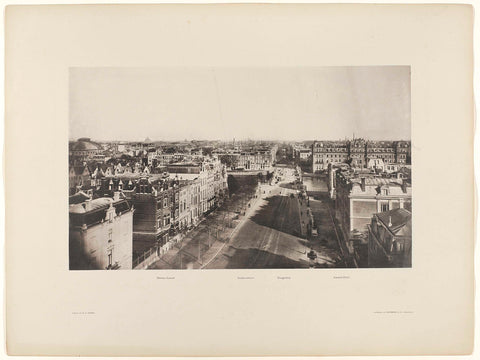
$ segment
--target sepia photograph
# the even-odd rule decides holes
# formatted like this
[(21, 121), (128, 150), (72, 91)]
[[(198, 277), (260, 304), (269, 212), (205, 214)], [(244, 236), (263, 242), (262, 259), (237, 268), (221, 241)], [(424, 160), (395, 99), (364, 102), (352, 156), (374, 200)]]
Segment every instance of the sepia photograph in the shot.
[[(246, 358), (388, 356), (465, 356), (474, 358), (475, 322), (476, 217), (474, 135), (475, 126), (474, 75), (474, 7), (464, 4), (269, 4), (139, 4), (15, 5), (5, 7), (5, 352), (12, 356), (42, 356)], [(29, 208), (40, 209), (27, 217)]]
[(270, 68), (70, 68), (69, 129), (69, 270), (335, 268), (399, 268), (412, 266), (412, 201), (410, 119), (410, 66), (367, 66), (362, 67)]

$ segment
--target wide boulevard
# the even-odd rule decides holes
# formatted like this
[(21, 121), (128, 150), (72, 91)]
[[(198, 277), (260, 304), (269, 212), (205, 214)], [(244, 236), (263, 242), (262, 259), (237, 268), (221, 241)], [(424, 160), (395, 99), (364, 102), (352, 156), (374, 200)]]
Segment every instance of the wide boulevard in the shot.
[[(297, 190), (289, 189), (288, 185), (294, 180), (292, 169), (283, 169), (282, 181), (272, 186), (266, 185), (261, 187), (261, 196), (235, 231), (230, 240), (204, 268), (297, 268), (320, 267), (337, 267), (342, 266), (341, 257), (327, 199), (319, 200), (312, 199), (308, 202), (297, 195)], [(313, 211), (313, 215), (321, 233), (307, 240), (308, 211)], [(313, 249), (317, 258), (312, 261), (307, 255)]]

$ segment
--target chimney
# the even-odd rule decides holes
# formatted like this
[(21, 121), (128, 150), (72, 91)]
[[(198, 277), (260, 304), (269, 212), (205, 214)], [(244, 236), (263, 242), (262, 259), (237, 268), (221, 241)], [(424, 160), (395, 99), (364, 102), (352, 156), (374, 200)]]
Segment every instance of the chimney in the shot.
[(91, 209), (91, 199), (87, 199), (84, 204), (85, 211), (90, 211)]
[(362, 177), (361, 180), (361, 188), (362, 192), (365, 192), (366, 186), (366, 181), (365, 177)]
[(389, 216), (389, 220), (388, 225), (390, 228), (392, 225), (391, 216)]
[(407, 183), (405, 178), (403, 178), (402, 181), (401, 188), (403, 193), (406, 193), (407, 191)]
[(120, 193), (119, 191), (115, 191), (113, 196), (113, 200), (115, 201), (119, 201), (120, 199)]

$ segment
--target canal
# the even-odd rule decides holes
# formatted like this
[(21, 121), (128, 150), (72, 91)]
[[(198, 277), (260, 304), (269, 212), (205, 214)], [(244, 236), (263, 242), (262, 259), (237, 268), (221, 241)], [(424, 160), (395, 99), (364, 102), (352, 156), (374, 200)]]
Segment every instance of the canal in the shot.
[(328, 192), (328, 189), (326, 181), (326, 177), (323, 175), (317, 175), (319, 176), (311, 177), (303, 176), (303, 183), (306, 187), (308, 192)]

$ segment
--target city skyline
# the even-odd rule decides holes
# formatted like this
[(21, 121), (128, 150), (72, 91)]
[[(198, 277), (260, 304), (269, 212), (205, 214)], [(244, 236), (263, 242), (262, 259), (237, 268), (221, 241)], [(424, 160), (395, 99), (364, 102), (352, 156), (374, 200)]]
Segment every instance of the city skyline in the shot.
[(339, 142), (346, 141), (350, 141), (354, 139), (362, 139), (366, 141), (378, 142), (381, 141), (387, 142), (404, 141), (411, 141), (410, 139), (398, 138), (386, 138), (372, 139), (368, 137), (360, 137), (353, 134), (353, 136), (343, 138), (343, 139), (319, 139), (314, 138), (310, 139), (290, 140), (286, 139), (264, 139), (260, 138), (256, 139), (247, 138), (223, 139), (205, 139), (201, 138), (183, 139), (174, 139), (170, 140), (158, 139), (150, 139), (148, 136), (143, 139), (135, 140), (113, 139), (102, 139), (86, 136), (75, 138), (69, 138), (69, 141), (72, 142), (87, 138), (91, 141), (102, 143), (136, 143), (147, 142), (144, 140), (148, 140), (153, 143), (171, 143), (194, 142), (209, 142), (232, 143), (233, 141), (237, 143), (256, 142), (283, 143), (305, 143), (319, 141)]
[[(70, 68), (70, 139), (87, 137), (100, 141), (144, 141), (147, 137), (153, 141), (233, 141), (259, 140), (270, 141), (310, 141), (314, 139), (335, 140), (349, 139), (353, 136), (370, 140), (410, 140), (410, 66), (371, 66), (365, 67), (268, 68)], [(198, 126), (192, 126), (192, 119), (197, 119)]]

